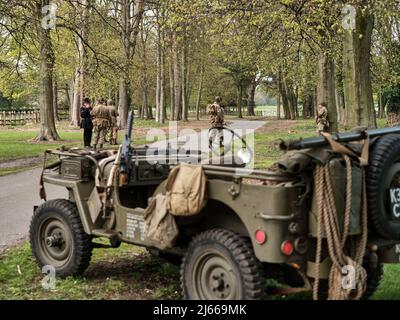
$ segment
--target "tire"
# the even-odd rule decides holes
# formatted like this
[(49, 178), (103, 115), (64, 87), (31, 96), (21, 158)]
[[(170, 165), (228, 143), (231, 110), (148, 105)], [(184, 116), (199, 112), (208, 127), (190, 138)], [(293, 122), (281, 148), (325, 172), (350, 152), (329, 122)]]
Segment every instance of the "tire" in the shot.
[(367, 300), (371, 298), (374, 293), (378, 290), (383, 276), (384, 271), (383, 270), (383, 264), (378, 262), (378, 264), (376, 269), (372, 269), (371, 266), (369, 262), (369, 258), (365, 258), (364, 261), (363, 266), (365, 269), (367, 273), (367, 287), (365, 292), (362, 298), (362, 300)]
[(373, 232), (384, 238), (394, 240), (400, 240), (400, 219), (395, 219), (391, 214), (389, 189), (392, 187), (396, 188), (400, 188), (400, 135), (389, 135), (383, 137), (375, 143), (370, 154), (369, 166), (367, 168), (367, 183), (368, 205), (369, 224)]
[(63, 278), (70, 276), (82, 275), (90, 263), (93, 245), (92, 247), (91, 237), (84, 231), (76, 205), (69, 201), (60, 199), (48, 201), (41, 205), (35, 212), (32, 218), (30, 226), (30, 241), (33, 254), (40, 268), (47, 265), (55, 267), (56, 276)]
[(215, 229), (201, 233), (196, 236), (191, 242), (182, 263), (181, 270), (181, 284), (184, 298), (192, 300), (247, 300), (260, 299), (264, 298), (263, 281), (260, 265), (258, 261), (254, 255), (252, 247), (248, 245), (245, 239), (233, 232), (221, 229)]

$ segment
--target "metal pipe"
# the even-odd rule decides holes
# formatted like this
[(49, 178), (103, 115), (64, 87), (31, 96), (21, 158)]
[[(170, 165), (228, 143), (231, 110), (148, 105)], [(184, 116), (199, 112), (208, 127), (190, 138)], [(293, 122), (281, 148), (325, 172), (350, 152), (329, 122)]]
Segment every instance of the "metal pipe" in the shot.
[[(400, 134), (400, 127), (396, 127), (392, 128), (388, 128), (367, 130), (362, 130), (350, 132), (340, 133), (336, 133), (332, 134), (333, 140), (343, 143), (364, 140), (367, 136), (370, 138), (374, 138), (385, 135), (394, 134)], [(329, 145), (328, 141), (324, 137), (320, 136), (311, 138), (285, 141), (281, 140), (279, 144), (280, 149), (285, 151), (305, 149), (312, 148), (316, 148), (323, 147)]]
[(236, 168), (219, 166), (207, 165), (202, 165), (203, 169), (206, 170), (218, 171), (227, 172), (238, 175), (259, 175), (269, 177), (277, 177), (293, 178), (293, 175), (285, 174), (283, 174), (279, 172), (270, 171), (266, 170), (255, 170), (240, 168)]
[(262, 180), (266, 181), (266, 180), (270, 181), (285, 182), (289, 182), (294, 180), (293, 176), (292, 178), (281, 176), (271, 176), (271, 177), (255, 175), (242, 175), (244, 174), (238, 175), (233, 175), (232, 177), (232, 174), (227, 172), (214, 171), (210, 170), (206, 170), (203, 172), (207, 175), (224, 177), (231, 178), (240, 178), (256, 180)]

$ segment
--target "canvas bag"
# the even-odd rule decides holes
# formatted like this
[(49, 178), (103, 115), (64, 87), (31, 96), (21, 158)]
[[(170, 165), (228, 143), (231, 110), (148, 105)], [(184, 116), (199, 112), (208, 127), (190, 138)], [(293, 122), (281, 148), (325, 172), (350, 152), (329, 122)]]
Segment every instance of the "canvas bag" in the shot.
[(204, 207), (206, 203), (206, 197), (205, 193), (206, 185), (206, 178), (202, 166), (198, 165), (193, 165), (182, 163), (172, 169), (166, 183), (167, 208), (172, 215), (179, 216), (190, 216), (198, 214)]
[(170, 214), (168, 212), (166, 203), (167, 199), (165, 195), (159, 194), (151, 200), (149, 205), (146, 209), (144, 213), (145, 224), (146, 228), (146, 237), (150, 244), (157, 248), (161, 250), (172, 248), (174, 244), (179, 232), (174, 217)]

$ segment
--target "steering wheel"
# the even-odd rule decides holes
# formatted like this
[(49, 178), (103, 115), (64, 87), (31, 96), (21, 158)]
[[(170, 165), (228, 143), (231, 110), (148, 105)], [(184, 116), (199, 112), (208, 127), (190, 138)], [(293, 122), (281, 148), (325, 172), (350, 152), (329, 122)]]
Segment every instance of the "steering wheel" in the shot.
[[(208, 134), (209, 140), (211, 137), (211, 132), (218, 129), (218, 133), (214, 135), (212, 140), (210, 140), (209, 148), (211, 153), (219, 157), (222, 157), (226, 155), (232, 150), (232, 158), (233, 160), (237, 157), (241, 159), (246, 165), (252, 162), (253, 156), (254, 154), (252, 149), (248, 145), (244, 137), (241, 136), (233, 130), (229, 128), (225, 127), (213, 127), (209, 129)], [(232, 138), (227, 145), (223, 139), (222, 141), (222, 147), (220, 144), (220, 137), (226, 138), (225, 137), (224, 131), (230, 132)], [(239, 138), (239, 147), (235, 142)], [(235, 137), (237, 138), (235, 141)]]

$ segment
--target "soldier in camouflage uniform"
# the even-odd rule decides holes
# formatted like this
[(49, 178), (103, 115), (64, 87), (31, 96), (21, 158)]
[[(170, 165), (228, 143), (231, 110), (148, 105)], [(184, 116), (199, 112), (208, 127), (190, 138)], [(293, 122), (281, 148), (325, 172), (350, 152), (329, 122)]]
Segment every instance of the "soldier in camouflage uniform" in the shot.
[(388, 112), (387, 117), (387, 127), (395, 127), (400, 126), (400, 114), (393, 112)]
[(316, 119), (317, 127), (317, 133), (320, 134), (323, 132), (328, 132), (329, 128), (328, 111), (326, 103), (321, 103), (318, 107)]
[(110, 128), (109, 127), (110, 139), (110, 144), (113, 145), (117, 145), (118, 129), (117, 121), (117, 117), (119, 116), (118, 112), (112, 100), (108, 100), (107, 103), (107, 107), (108, 107), (111, 119)]
[(400, 86), (396, 86), (391, 88), (389, 96), (386, 103), (387, 105), (387, 126), (390, 127), (395, 127), (400, 126)]
[(95, 152), (97, 149), (98, 144), (100, 149), (102, 150), (105, 139), (106, 132), (110, 126), (111, 122), (111, 118), (109, 110), (105, 104), (105, 100), (100, 98), (98, 102), (91, 112), (92, 117), (94, 118), (93, 122), (95, 130), (95, 137), (93, 145)]
[(216, 97), (214, 103), (208, 106), (207, 108), (207, 112), (210, 117), (210, 122), (212, 129), (210, 130), (209, 139), (209, 146), (211, 150), (212, 148), (212, 144), (215, 139), (219, 140), (220, 148), (223, 148), (224, 144), (223, 137), (223, 128), (226, 124), (224, 118), (224, 109), (220, 106), (221, 101), (221, 97)]

